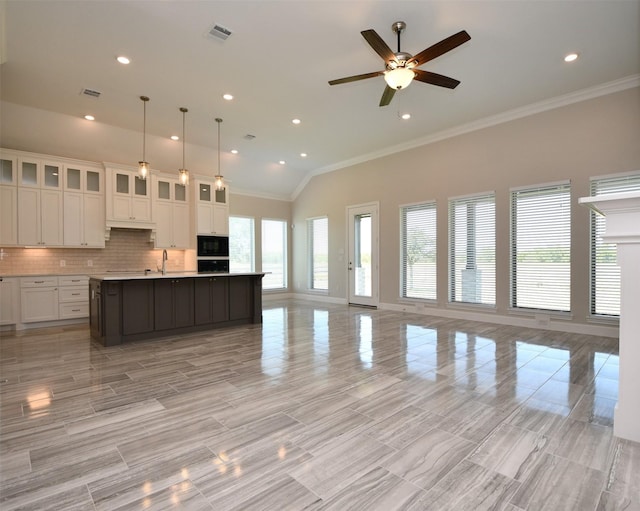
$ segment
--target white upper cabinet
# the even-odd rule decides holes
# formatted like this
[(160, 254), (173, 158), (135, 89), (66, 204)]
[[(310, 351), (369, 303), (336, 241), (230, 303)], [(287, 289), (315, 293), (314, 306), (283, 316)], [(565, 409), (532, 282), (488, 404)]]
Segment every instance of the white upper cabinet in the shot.
[(64, 169), (64, 245), (70, 247), (103, 248), (105, 244), (105, 215), (104, 192), (104, 179), (102, 169), (73, 165), (67, 165)]
[(17, 193), (18, 217), (18, 244), (32, 246), (63, 246), (62, 164), (55, 162), (25, 157), (18, 157), (18, 189)]
[(152, 228), (151, 197), (150, 189), (151, 181), (149, 177), (144, 180), (139, 177), (136, 171), (111, 168), (107, 168), (106, 218), (107, 226), (117, 227)]
[(17, 230), (18, 230), (17, 215), (17, 158), (11, 155), (0, 152), (0, 246), (16, 245), (18, 241)]
[(186, 186), (181, 184), (178, 179), (161, 176), (153, 175), (152, 179), (153, 195), (153, 216), (156, 226), (155, 248), (164, 248), (187, 249), (193, 245), (191, 235), (188, 194)]
[(228, 188), (226, 187), (221, 190), (216, 190), (214, 184), (210, 182), (198, 180), (194, 184), (196, 204), (196, 228), (197, 234), (207, 234), (228, 235), (229, 231), (228, 224), (229, 217), (228, 194)]

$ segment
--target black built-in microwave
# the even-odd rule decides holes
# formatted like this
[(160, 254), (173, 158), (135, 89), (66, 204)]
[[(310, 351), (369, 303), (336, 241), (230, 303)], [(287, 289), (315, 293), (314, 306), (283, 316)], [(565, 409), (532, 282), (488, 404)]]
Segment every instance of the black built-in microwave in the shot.
[(197, 235), (197, 257), (229, 257), (229, 241), (228, 236), (202, 235)]

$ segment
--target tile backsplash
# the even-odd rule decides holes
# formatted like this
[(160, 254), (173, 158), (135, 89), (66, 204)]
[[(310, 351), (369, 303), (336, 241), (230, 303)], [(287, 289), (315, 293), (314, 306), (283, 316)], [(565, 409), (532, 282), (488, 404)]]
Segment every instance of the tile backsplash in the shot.
[[(104, 249), (44, 248), (29, 248), (1, 247), (0, 252), (0, 276), (43, 274), (97, 274), (109, 271), (142, 271), (146, 269), (156, 270), (162, 259), (162, 249), (155, 249), (153, 243), (149, 241), (150, 231), (137, 229), (117, 229), (113, 228)], [(168, 250), (167, 269), (173, 271), (186, 271), (195, 270), (195, 256), (193, 250)]]

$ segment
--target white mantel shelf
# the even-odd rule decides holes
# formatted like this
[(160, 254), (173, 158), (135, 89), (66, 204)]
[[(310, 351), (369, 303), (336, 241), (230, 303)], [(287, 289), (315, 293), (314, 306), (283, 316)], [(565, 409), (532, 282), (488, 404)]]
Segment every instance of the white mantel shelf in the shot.
[(587, 206), (606, 217), (606, 226), (603, 240), (608, 243), (616, 243), (618, 248), (617, 255), (619, 265), (621, 269), (621, 299), (619, 349), (619, 393), (614, 416), (614, 434), (619, 437), (640, 442), (640, 362), (640, 287), (640, 192), (627, 192), (580, 198), (579, 203)]

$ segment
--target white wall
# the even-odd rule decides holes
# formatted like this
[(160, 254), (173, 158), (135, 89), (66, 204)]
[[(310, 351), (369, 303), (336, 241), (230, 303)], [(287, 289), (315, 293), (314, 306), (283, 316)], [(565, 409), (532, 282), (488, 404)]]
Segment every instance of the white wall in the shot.
[(346, 250), (346, 206), (374, 201), (380, 201), (380, 303), (392, 307), (400, 304), (399, 206), (433, 199), (437, 200), (438, 268), (438, 306), (441, 312), (452, 309), (447, 306), (447, 200), (451, 197), (491, 191), (496, 193), (497, 280), (496, 315), (507, 317), (509, 305), (509, 188), (570, 179), (572, 188), (572, 323), (586, 325), (588, 316), (589, 270), (589, 211), (577, 203), (577, 198), (589, 195), (589, 177), (640, 170), (640, 89), (634, 88), (548, 111), (444, 140), (314, 177), (294, 201), (292, 213), (295, 226), (293, 283), (296, 292), (305, 293), (307, 271), (305, 224), (307, 218), (324, 215), (329, 217), (329, 240), (330, 262), (329, 297), (346, 298), (346, 261), (339, 262), (339, 250)]

